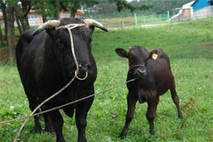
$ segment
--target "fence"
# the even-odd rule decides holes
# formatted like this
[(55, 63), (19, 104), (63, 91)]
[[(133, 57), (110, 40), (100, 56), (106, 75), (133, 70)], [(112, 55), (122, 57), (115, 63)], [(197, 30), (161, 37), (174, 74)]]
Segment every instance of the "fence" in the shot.
[(160, 14), (144, 13), (140, 11), (132, 13), (133, 12), (128, 11), (124, 11), (124, 12), (103, 13), (93, 14), (95, 13), (90, 14), (86, 13), (83, 18), (92, 18), (97, 20), (102, 23), (104, 23), (105, 26), (109, 28), (118, 29), (129, 28), (134, 27), (151, 25), (156, 24), (168, 23), (170, 18), (170, 13), (168, 10), (166, 13)]
[(193, 5), (192, 7), (193, 2), (191, 2), (184, 5), (180, 8), (170, 9), (171, 10), (160, 14), (157, 14), (152, 11), (139, 11), (133, 12), (126, 10), (127, 11), (117, 12), (116, 10), (110, 11), (104, 13), (100, 11), (86, 12), (84, 18), (91, 18), (96, 19), (102, 23), (103, 23), (109, 28), (114, 28), (119, 29), (132, 27), (145, 26), (150, 26), (157, 25), (170, 22), (180, 22), (188, 20), (192, 20), (209, 17), (213, 17), (213, 4), (209, 4), (209, 5), (199, 9), (193, 9)]

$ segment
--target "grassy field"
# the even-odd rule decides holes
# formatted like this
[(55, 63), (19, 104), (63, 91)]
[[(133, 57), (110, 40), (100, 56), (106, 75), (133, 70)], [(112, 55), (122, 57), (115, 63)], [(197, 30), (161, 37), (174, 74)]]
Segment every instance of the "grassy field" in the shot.
[[(130, 126), (128, 136), (123, 140), (119, 139), (118, 137), (124, 123), (126, 110), (126, 98), (127, 90), (125, 86), (118, 88), (96, 97), (88, 116), (87, 137), (89, 142), (213, 142), (213, 48), (213, 18), (173, 25), (169, 25), (161, 27), (142, 29), (132, 29), (116, 31), (112, 31), (108, 33), (98, 31), (94, 33), (93, 44), (93, 53), (96, 59), (98, 68), (98, 77), (95, 86), (96, 93), (118, 83), (125, 81), (128, 68), (127, 60), (122, 59), (115, 54), (114, 49), (120, 47), (127, 49), (133, 45), (142, 45), (150, 49), (158, 47), (163, 48), (165, 52), (169, 55), (173, 72), (176, 80), (177, 91), (180, 98), (180, 103), (184, 116), (183, 120), (178, 119), (176, 110), (169, 93), (167, 93), (160, 98), (160, 102), (158, 106), (157, 115), (155, 122), (156, 135), (152, 137), (149, 133), (148, 123), (145, 116), (147, 104), (137, 104), (136, 109), (135, 116)], [(27, 100), (24, 93), (15, 65), (0, 65), (0, 121), (26, 116), (30, 113)], [(20, 138), (20, 142), (53, 142), (55, 139), (54, 135), (45, 133), (41, 134), (34, 134), (33, 119), (29, 120)], [(11, 142), (20, 126), (22, 122), (14, 122), (7, 125), (0, 125), (0, 142)], [(63, 132), (67, 142), (76, 142), (77, 138), (77, 131), (74, 118), (70, 118), (63, 114), (65, 122)]]

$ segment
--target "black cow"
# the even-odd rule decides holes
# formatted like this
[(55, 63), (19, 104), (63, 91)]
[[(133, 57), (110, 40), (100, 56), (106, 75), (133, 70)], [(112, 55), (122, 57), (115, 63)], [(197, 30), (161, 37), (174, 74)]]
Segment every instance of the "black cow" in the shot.
[[(85, 26), (75, 27), (72, 31), (75, 52), (80, 70), (78, 76), (83, 78), (88, 72), (87, 78), (82, 81), (76, 79), (70, 86), (57, 96), (42, 106), (40, 109), (45, 110), (79, 99), (94, 93), (94, 84), (97, 74), (97, 70), (95, 61), (91, 51), (91, 46), (92, 36), (95, 26), (107, 32), (107, 29), (101, 24), (96, 21), (89, 19), (83, 20), (71, 18), (66, 18), (59, 21), (57, 20), (49, 21), (36, 30), (31, 30), (24, 33), (20, 38), (16, 48), (17, 66), (25, 92), (29, 101), (29, 106), (32, 111), (44, 100), (59, 90), (73, 78), (76, 68), (71, 49), (70, 35), (68, 34), (68, 30), (63, 28), (57, 28), (64, 25), (75, 24), (85, 24)], [(86, 120), (87, 114), (93, 102), (94, 97), (62, 108), (65, 113), (69, 116), (72, 117), (75, 110), (76, 123), (78, 130), (78, 142), (86, 142), (85, 132), (86, 126)], [(45, 122), (45, 130), (50, 131), (54, 130), (56, 134), (56, 142), (65, 142), (62, 132), (63, 119), (58, 109), (45, 114), (44, 114)], [(35, 115), (34, 119), (36, 132), (41, 132), (42, 129), (39, 122), (39, 118)]]
[(176, 92), (175, 86), (175, 82), (174, 77), (171, 71), (169, 57), (160, 48), (152, 50), (151, 52), (147, 51), (144, 47), (137, 46), (133, 46), (128, 52), (121, 48), (116, 48), (116, 52), (119, 56), (127, 58), (129, 61), (129, 69), (127, 77), (127, 81), (134, 78), (139, 78), (135, 81), (127, 84), (128, 92), (127, 100), (128, 108), (126, 116), (126, 121), (122, 131), (119, 137), (124, 138), (127, 134), (129, 125), (133, 117), (136, 103), (138, 101), (141, 103), (148, 102), (148, 109), (146, 115), (149, 122), (150, 128), (150, 133), (154, 135), (154, 123), (155, 115), (160, 96), (162, 95), (170, 89), (171, 95), (174, 103), (175, 103), (178, 113), (179, 118), (182, 118), (182, 114), (179, 105), (179, 99)]

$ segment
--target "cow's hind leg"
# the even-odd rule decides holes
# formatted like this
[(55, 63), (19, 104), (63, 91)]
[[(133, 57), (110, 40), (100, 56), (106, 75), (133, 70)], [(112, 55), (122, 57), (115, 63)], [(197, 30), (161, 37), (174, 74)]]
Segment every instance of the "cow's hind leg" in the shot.
[(86, 118), (87, 118), (87, 114), (92, 104), (93, 100), (93, 98), (89, 98), (91, 99), (88, 99), (85, 101), (80, 102), (76, 107), (76, 116), (75, 114), (76, 119), (76, 123), (78, 131), (78, 142), (87, 142), (86, 138), (86, 134), (85, 132), (87, 123)]
[(50, 112), (47, 114), (50, 116), (51, 122), (55, 131), (56, 135), (56, 142), (65, 142), (62, 132), (63, 123), (64, 123), (63, 119), (59, 111), (57, 110)]
[(131, 120), (132, 121), (134, 114), (135, 109), (135, 105), (137, 101), (137, 100), (133, 95), (129, 94), (128, 93), (127, 99), (127, 103), (128, 107), (127, 105), (128, 109), (126, 115), (126, 119), (125, 124), (120, 135), (121, 140), (122, 139), (126, 136), (128, 132), (128, 128), (130, 124)]
[(155, 134), (154, 125), (154, 121), (156, 113), (157, 107), (159, 101), (159, 97), (157, 96), (155, 96), (155, 97), (147, 101), (148, 103), (148, 109), (146, 115), (147, 119), (149, 122), (149, 123), (150, 131), (149, 129), (150, 134), (154, 135)]
[[(31, 111), (35, 111), (33, 110), (38, 106), (38, 102), (36, 101), (38, 101), (36, 97), (34, 97), (31, 95), (27, 94), (28, 99), (29, 103), (29, 108), (30, 106)], [(42, 131), (42, 130), (39, 120), (39, 116), (34, 116), (35, 130), (36, 133), (41, 133)], [(38, 110), (34, 113), (38, 113), (40, 111)]]
[(173, 84), (170, 90), (172, 99), (173, 99), (174, 104), (175, 104), (177, 109), (178, 115), (179, 118), (183, 118), (183, 117), (179, 104), (179, 98), (176, 91), (175, 87), (175, 83), (173, 80)]

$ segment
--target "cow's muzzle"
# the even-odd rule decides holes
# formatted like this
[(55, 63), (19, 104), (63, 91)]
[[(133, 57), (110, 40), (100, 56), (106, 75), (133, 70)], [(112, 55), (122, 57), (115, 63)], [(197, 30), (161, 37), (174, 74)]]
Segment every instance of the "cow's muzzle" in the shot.
[(146, 74), (146, 67), (143, 65), (135, 65), (137, 66), (133, 66), (135, 67), (131, 69), (133, 69), (133, 73), (136, 77), (141, 78), (143, 78)]
[(144, 77), (146, 73), (146, 69), (137, 68), (135, 71), (135, 73), (134, 73), (137, 77), (142, 78)]
[(88, 68), (89, 66), (88, 65), (82, 66), (80, 63), (79, 66), (79, 70), (77, 70), (75, 71), (75, 75), (78, 80), (85, 80), (88, 76)]

